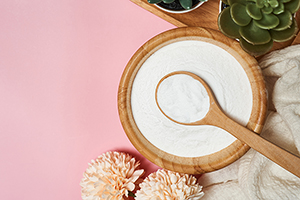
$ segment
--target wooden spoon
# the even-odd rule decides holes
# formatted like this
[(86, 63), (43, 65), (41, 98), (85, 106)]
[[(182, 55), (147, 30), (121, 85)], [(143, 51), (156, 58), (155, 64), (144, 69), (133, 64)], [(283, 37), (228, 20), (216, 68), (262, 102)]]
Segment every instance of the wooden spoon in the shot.
[[(299, 157), (276, 145), (266, 140), (250, 130), (234, 121), (225, 115), (221, 109), (211, 90), (207, 84), (198, 76), (192, 73), (184, 71), (176, 71), (165, 76), (161, 79), (156, 88), (155, 96), (157, 105), (160, 110), (166, 117), (175, 122), (184, 125), (210, 125), (218, 127), (224, 129), (235, 137), (248, 145), (268, 158), (279, 165), (295, 175), (300, 178), (300, 157)], [(205, 88), (209, 97), (210, 105), (209, 109), (205, 117), (198, 121), (189, 123), (185, 123), (177, 121), (166, 115), (162, 109), (159, 104), (158, 97), (158, 89), (162, 82), (169, 77), (177, 74), (184, 74), (192, 77), (200, 82)]]

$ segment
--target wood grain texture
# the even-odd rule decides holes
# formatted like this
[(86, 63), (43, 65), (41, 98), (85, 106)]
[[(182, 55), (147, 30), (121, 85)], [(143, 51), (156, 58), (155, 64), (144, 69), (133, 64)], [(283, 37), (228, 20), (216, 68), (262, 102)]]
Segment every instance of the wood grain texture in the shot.
[[(134, 3), (156, 15), (178, 27), (187, 27), (185, 26), (194, 27), (201, 27), (210, 28), (215, 30), (219, 30), (218, 27), (217, 22), (219, 11), (219, 0), (209, 0), (202, 5), (198, 8), (190, 12), (178, 14), (170, 13), (163, 11), (152, 4), (150, 4), (145, 0), (130, 0)], [(294, 38), (288, 41), (280, 43), (274, 42), (274, 45), (271, 51), (283, 48), (295, 44), (300, 43), (300, 42), (293, 42), (296, 39)], [(298, 23), (298, 27), (300, 27), (300, 9), (296, 15), (296, 19)], [(297, 33), (297, 40), (300, 40), (299, 33)], [(261, 55), (258, 59), (262, 57)]]
[(169, 44), (180, 41), (187, 40), (196, 40), (210, 43), (222, 48), (232, 55), (241, 65), (244, 69), (250, 81), (253, 97), (253, 102), (252, 111), (249, 122), (246, 126), (251, 130), (259, 133), (262, 129), (266, 116), (267, 108), (267, 96), (263, 77), (257, 63), (256, 59), (251, 56), (242, 50), (238, 42), (226, 37), (221, 33), (212, 29), (196, 27), (184, 27), (167, 31), (158, 35), (151, 39), (138, 49), (128, 63), (124, 71), (119, 85), (118, 96), (118, 109), (121, 122), (124, 129), (129, 139), (136, 149), (150, 161), (163, 168), (179, 172), (194, 174), (199, 174), (216, 170), (224, 167), (235, 161), (247, 152), (249, 146), (237, 140), (226, 148), (218, 152), (206, 156), (189, 158), (176, 156), (165, 152), (152, 145), (143, 135), (138, 128), (133, 117), (131, 109), (131, 90), (136, 75), (143, 64), (151, 55), (159, 49)]
[(293, 41), (292, 45), (300, 44), (300, 35), (299, 33)]

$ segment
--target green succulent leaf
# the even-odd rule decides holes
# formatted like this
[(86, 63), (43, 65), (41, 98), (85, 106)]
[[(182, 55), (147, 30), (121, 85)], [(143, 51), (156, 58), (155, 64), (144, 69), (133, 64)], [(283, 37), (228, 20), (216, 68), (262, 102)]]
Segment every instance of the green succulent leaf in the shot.
[(298, 0), (292, 0), (289, 2), (284, 4), (285, 9), (288, 10), (293, 14), (297, 12), (299, 10), (300, 6), (300, 1)]
[(295, 36), (298, 29), (296, 20), (294, 19), (292, 23), (291, 27), (281, 31), (271, 30), (270, 31), (271, 36), (274, 41), (279, 42), (284, 42), (289, 40)]
[(262, 18), (262, 14), (260, 9), (255, 5), (257, 4), (250, 4), (250, 3), (246, 5), (246, 11), (248, 15), (252, 18), (256, 20), (260, 20)]
[(232, 6), (234, 3), (239, 3), (245, 5), (246, 5), (246, 1), (244, 0), (226, 0), (228, 1), (228, 5)]
[(239, 43), (240, 41), (240, 46), (241, 46), (243, 50), (250, 54), (254, 56), (259, 56), (266, 53), (272, 49), (273, 45), (273, 41), (271, 39), (268, 43), (260, 45), (254, 45), (249, 43), (245, 40), (242, 38), (240, 38)]
[(259, 45), (268, 43), (271, 39), (271, 37), (268, 30), (262, 29), (257, 26), (256, 25), (252, 20), (249, 24), (249, 25), (242, 27), (240, 27), (239, 32), (242, 38), (248, 42), (249, 43), (255, 45)]
[(232, 20), (230, 13), (230, 7), (226, 7), (219, 15), (218, 20), (218, 24), (219, 30), (226, 36), (235, 39), (240, 37), (239, 31), (240, 27)]
[(258, 27), (262, 29), (272, 29), (276, 27), (277, 25), (278, 27), (279, 21), (278, 17), (273, 14), (264, 14), (263, 12), (263, 16), (261, 20), (254, 20), (254, 24)]
[(223, 3), (227, 5), (228, 5), (228, 0), (222, 0)]
[(283, 3), (279, 3), (278, 7), (277, 7), (273, 9), (273, 13), (277, 15), (283, 13), (284, 11), (284, 4)]
[(273, 9), (270, 5), (269, 7), (265, 7), (260, 10), (264, 11), (262, 12), (266, 14), (271, 14), (273, 11)]
[(259, 8), (263, 8), (265, 6), (266, 0), (256, 0), (256, 6)]
[(187, 10), (192, 8), (192, 0), (179, 0), (180, 3), (183, 8)]
[(159, 3), (163, 0), (146, 0), (149, 2), (147, 3), (154, 4)]
[(277, 4), (271, 5), (271, 6), (273, 9), (278, 7), (279, 5), (279, 4), (276, 0)]
[(245, 26), (249, 24), (252, 19), (247, 13), (246, 8), (246, 6), (242, 4), (238, 3), (234, 3), (231, 7), (230, 5), (230, 12), (232, 19), (237, 25), (241, 26)]
[(276, 0), (270, 0), (268, 1), (269, 5), (273, 8), (276, 8), (279, 4), (280, 3)]
[(280, 3), (286, 3), (292, 1), (290, 0), (279, 0)]
[(288, 10), (276, 16), (279, 18), (279, 22), (280, 21), (278, 26), (273, 29), (273, 30), (277, 31), (281, 31), (286, 29), (290, 27), (293, 21), (293, 18), (291, 13)]
[(169, 4), (167, 3), (171, 3), (175, 1), (176, 0), (163, 0), (163, 2)]
[(277, 0), (275, 1), (273, 1), (269, 2), (270, 6), (273, 8), (274, 8), (278, 7), (279, 3)]

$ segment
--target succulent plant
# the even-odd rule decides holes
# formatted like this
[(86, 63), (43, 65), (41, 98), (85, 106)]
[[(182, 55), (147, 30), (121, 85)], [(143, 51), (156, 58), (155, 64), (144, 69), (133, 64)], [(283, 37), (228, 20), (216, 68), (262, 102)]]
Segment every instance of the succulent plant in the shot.
[(300, 0), (222, 0), (222, 2), (229, 6), (222, 10), (218, 18), (218, 22), (219, 30), (225, 35), (231, 38), (238, 39), (242, 48), (251, 55), (258, 56), (268, 52), (273, 46), (273, 42), (282, 42), (287, 41), (294, 37), (298, 29), (296, 19), (295, 21), (294, 15), (298, 10), (300, 6)]
[[(187, 10), (191, 9), (193, 5), (194, 1), (192, 0), (148, 0), (149, 3), (154, 4), (164, 3), (167, 4), (175, 3), (175, 1), (178, 1), (182, 7), (183, 8)], [(202, 0), (198, 0), (196, 1), (200, 1)]]

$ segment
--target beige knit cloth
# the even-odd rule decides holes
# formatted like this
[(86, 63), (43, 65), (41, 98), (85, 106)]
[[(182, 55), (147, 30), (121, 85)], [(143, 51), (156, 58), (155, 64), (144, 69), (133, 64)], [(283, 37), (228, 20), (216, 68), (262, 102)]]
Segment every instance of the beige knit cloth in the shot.
[[(290, 200), (295, 200), (300, 199), (300, 179), (282, 168), (251, 148), (242, 158), (229, 166), (215, 172), (205, 174), (199, 179), (199, 183), (203, 185), (205, 194), (201, 200)], [(261, 135), (267, 139), (284, 148), (289, 150), (294, 153), (299, 154), (300, 150), (300, 45), (294, 45), (281, 50), (273, 51), (262, 58), (259, 63), (265, 77), (267, 87), (269, 96), (269, 113), (263, 130)]]

